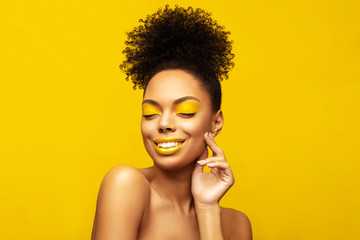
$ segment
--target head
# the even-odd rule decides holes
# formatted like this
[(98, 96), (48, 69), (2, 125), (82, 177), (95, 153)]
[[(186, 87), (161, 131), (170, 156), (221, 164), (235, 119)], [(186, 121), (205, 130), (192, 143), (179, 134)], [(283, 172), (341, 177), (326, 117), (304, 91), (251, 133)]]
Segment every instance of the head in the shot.
[(182, 70), (165, 70), (156, 74), (149, 82), (144, 95), (142, 107), (143, 113), (141, 124), (141, 130), (145, 147), (147, 151), (157, 165), (170, 170), (180, 168), (192, 163), (199, 157), (206, 147), (204, 140), (204, 134), (210, 131), (214, 137), (221, 131), (223, 124), (223, 115), (221, 110), (213, 111), (212, 107), (211, 98), (208, 92), (202, 85), (200, 80), (190, 73)]
[[(138, 87), (144, 90), (144, 96), (142, 130), (145, 146), (152, 158), (156, 157), (160, 153), (150, 150), (154, 140), (160, 136), (181, 138), (178, 142), (170, 144), (182, 146), (178, 153), (164, 154), (160, 155), (167, 158), (178, 155), (186, 150), (187, 142), (191, 144), (191, 148), (198, 146), (204, 150), (205, 146), (203, 135), (207, 130), (217, 135), (219, 131), (214, 126), (222, 126), (217, 119), (222, 119), (221, 104), (221, 90), (220, 81), (228, 76), (228, 72), (233, 66), (232, 42), (228, 40), (229, 32), (210, 18), (211, 14), (199, 9), (194, 10), (190, 7), (186, 9), (177, 6), (171, 10), (167, 5), (164, 9), (160, 9), (154, 14), (148, 15), (146, 19), (140, 21), (141, 25), (128, 33), (127, 47), (123, 52), (127, 59), (119, 66), (127, 75), (127, 81), (130, 77), (134, 84), (134, 89)], [(174, 127), (161, 127), (165, 122), (172, 123)], [(186, 156), (202, 154), (198, 151), (191, 151)], [(181, 113), (185, 109), (192, 113), (186, 114)], [(146, 112), (151, 113), (152, 117), (148, 117)], [(182, 139), (189, 139), (184, 141), (179, 141)], [(174, 148), (176, 152), (180, 148)]]

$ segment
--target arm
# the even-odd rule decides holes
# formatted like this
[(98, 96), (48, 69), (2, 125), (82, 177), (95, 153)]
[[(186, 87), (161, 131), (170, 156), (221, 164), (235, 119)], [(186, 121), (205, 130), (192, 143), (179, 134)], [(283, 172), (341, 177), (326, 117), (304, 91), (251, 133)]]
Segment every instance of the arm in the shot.
[(201, 240), (222, 240), (224, 239), (221, 225), (221, 221), (220, 212), (221, 212), (220, 207), (218, 204), (212, 205), (214, 206), (208, 205), (204, 205), (200, 203), (195, 203), (196, 211), (199, 225)]
[[(215, 206), (201, 206), (197, 205), (196, 208), (198, 219), (201, 237), (201, 239), (212, 239), (223, 240), (226, 232), (228, 239), (241, 240), (252, 240), (252, 233), (251, 224), (249, 218), (243, 213), (239, 211), (230, 208), (226, 209)], [(225, 232), (222, 231), (225, 230)]]
[(138, 231), (146, 204), (149, 199), (149, 188), (145, 177), (135, 168), (128, 166), (118, 166), (109, 171), (109, 173), (105, 176), (100, 188), (99, 192), (96, 212), (91, 240), (110, 240), (115, 239), (132, 240), (136, 240), (138, 235)]
[[(210, 133), (206, 133), (204, 137), (207, 144), (213, 152), (213, 157), (208, 158), (207, 148), (200, 157), (193, 171), (192, 180), (192, 192), (194, 199), (195, 205), (200, 231), (201, 240), (220, 240), (224, 239), (221, 224), (221, 210), (219, 204), (221, 198), (234, 183), (234, 178), (229, 165), (226, 161), (224, 153), (216, 144)], [(203, 166), (207, 166), (211, 168), (211, 173), (203, 173)]]

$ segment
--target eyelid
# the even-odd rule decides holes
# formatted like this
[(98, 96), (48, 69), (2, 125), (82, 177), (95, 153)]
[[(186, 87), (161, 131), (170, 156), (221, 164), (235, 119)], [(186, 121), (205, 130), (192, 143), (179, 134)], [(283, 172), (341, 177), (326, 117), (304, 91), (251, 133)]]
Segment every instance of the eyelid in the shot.
[(162, 113), (159, 107), (149, 103), (144, 103), (142, 106), (142, 110), (143, 116), (144, 116), (159, 115)]
[(175, 111), (176, 114), (184, 114), (184, 115), (188, 114), (190, 114), (188, 115), (197, 113), (200, 109), (200, 104), (195, 101), (193, 101), (189, 100), (191, 101), (186, 101), (181, 103), (176, 106)]

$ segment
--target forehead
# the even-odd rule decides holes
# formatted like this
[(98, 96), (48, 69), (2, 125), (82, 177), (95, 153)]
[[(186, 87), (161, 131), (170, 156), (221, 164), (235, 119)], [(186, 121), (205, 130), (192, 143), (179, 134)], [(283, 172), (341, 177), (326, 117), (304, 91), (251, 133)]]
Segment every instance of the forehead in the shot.
[(200, 81), (191, 74), (182, 70), (166, 70), (158, 73), (150, 80), (148, 84), (144, 95), (144, 99), (151, 99), (157, 101), (172, 101), (179, 98), (186, 96), (192, 96), (198, 98), (201, 102), (210, 104), (210, 98), (207, 92), (201, 85)]

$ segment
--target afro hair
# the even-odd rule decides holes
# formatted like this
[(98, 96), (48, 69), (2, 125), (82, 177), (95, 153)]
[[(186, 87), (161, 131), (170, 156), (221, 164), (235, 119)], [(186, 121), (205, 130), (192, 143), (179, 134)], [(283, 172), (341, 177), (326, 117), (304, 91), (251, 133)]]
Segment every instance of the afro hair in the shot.
[(232, 41), (228, 41), (229, 31), (225, 31), (223, 26), (221, 26), (215, 21), (211, 19), (211, 14), (199, 8), (195, 10), (191, 7), (185, 9), (176, 5), (174, 9), (169, 8), (167, 4), (164, 9), (159, 9), (156, 13), (147, 16), (145, 20), (140, 19), (141, 26), (135, 27), (133, 31), (127, 33), (128, 37), (125, 43), (127, 46), (123, 52), (126, 60), (120, 65), (120, 69), (125, 72), (127, 81), (131, 78), (135, 88), (145, 89), (150, 79), (157, 73), (163, 70), (172, 69), (179, 69), (187, 71), (191, 73), (200, 80), (202, 84), (208, 91), (212, 99), (213, 110), (220, 110), (221, 98), (221, 87), (219, 81), (228, 78), (228, 72), (235, 65), (232, 61), (234, 54), (232, 54)]

